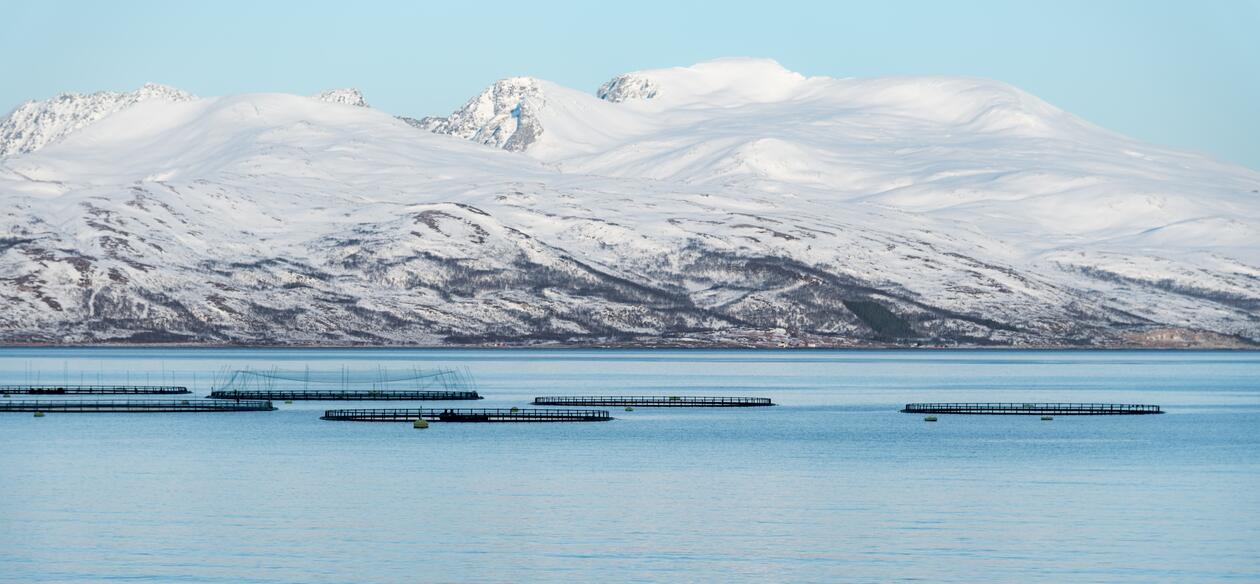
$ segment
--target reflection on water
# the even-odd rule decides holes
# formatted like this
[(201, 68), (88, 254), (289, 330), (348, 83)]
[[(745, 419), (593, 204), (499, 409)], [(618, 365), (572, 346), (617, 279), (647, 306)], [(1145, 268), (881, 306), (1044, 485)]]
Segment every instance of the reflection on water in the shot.
[[(595, 424), (451, 425), (336, 423), (317, 420), (326, 407), (393, 407), (398, 404), (298, 402), (271, 413), (146, 415), (140, 414), (0, 414), (0, 582), (143, 580), (152, 582), (655, 581), (883, 582), (888, 580), (1110, 582), (1260, 581), (1260, 354), (1222, 352), (538, 351), (2, 349), (0, 382), (141, 382), (193, 384), (201, 395), (221, 372), (241, 367), (357, 371), (467, 366), (486, 398), (477, 407), (525, 406), (533, 396), (582, 393), (750, 395), (774, 397), (775, 408), (612, 411), (617, 421)], [(1076, 418), (942, 416), (934, 425), (895, 410), (912, 401), (1093, 401), (1161, 404), (1168, 415)]]

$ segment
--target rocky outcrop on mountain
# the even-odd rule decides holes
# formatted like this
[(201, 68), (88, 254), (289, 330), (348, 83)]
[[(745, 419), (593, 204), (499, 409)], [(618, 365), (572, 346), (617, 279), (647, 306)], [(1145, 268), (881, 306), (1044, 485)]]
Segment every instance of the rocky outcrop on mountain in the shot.
[(36, 151), (67, 136), (75, 131), (116, 112), (146, 101), (184, 102), (195, 98), (192, 94), (159, 84), (148, 83), (135, 91), (125, 93), (105, 91), (90, 94), (64, 93), (45, 101), (29, 101), (19, 106), (0, 122), (0, 157)]
[(342, 88), (324, 91), (314, 97), (324, 102), (360, 107), (370, 107), (362, 94), (358, 89), (352, 88)]
[(538, 140), (544, 130), (535, 112), (546, 104), (536, 80), (528, 77), (512, 77), (497, 82), (447, 117), (428, 117), (419, 121), (419, 127), (440, 134), (449, 135), (513, 151), (523, 151)]
[(645, 100), (657, 97), (659, 90), (656, 82), (649, 78), (633, 74), (618, 75), (599, 87), (596, 93), (597, 98), (607, 101), (617, 103), (629, 100)]

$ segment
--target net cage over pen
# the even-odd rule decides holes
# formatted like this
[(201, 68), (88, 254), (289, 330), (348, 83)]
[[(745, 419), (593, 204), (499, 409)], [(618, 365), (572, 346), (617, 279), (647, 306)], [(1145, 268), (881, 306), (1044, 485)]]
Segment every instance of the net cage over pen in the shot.
[(476, 386), (468, 369), (450, 368), (426, 368), (354, 370), (349, 368), (330, 370), (302, 369), (298, 370), (273, 368), (267, 369), (247, 368), (233, 371), (221, 370), (214, 379), (213, 386), (215, 392), (278, 392), (285, 391), (404, 392), (476, 392)]

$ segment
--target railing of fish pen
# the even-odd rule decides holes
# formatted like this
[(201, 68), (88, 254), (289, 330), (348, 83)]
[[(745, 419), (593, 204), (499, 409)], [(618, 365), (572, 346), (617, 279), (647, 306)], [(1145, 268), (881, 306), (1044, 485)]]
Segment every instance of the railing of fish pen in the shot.
[(22, 400), (14, 401), (0, 400), (0, 412), (32, 412), (104, 413), (147, 412), (220, 412), (243, 411), (269, 411), (275, 409), (270, 401), (249, 400), (235, 401), (200, 400), (59, 400), (55, 401), (37, 400)]
[(1158, 414), (1163, 413), (1159, 405), (1135, 404), (1083, 403), (1009, 403), (993, 402), (991, 403), (908, 403), (901, 412), (907, 413), (946, 414), (992, 414), (1033, 415), (1037, 414), (1052, 415), (1117, 415)]
[(608, 411), (590, 410), (577, 410), (500, 408), (498, 409), (350, 409), (326, 410), (321, 419), (336, 421), (364, 421), (403, 422), (424, 419), (430, 421), (470, 422), (552, 422), (575, 421), (604, 421), (612, 419)]
[(143, 385), (0, 385), (0, 395), (142, 395), (159, 395), (186, 394), (191, 393), (185, 386)]
[(631, 406), (654, 407), (738, 407), (771, 406), (775, 405), (770, 398), (756, 397), (679, 396), (556, 396), (534, 397), (533, 405), (580, 406)]
[(214, 390), (208, 396), (212, 399), (260, 399), (297, 401), (370, 400), (374, 401), (395, 400), (434, 401), (441, 400), (475, 400), (484, 399), (475, 391), (455, 391), (365, 390)]

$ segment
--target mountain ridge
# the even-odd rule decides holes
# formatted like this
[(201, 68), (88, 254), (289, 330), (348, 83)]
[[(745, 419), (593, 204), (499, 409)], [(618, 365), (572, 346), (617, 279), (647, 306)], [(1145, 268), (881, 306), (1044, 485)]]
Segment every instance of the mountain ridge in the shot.
[(0, 196), (12, 205), (0, 215), (0, 339), (10, 342), (119, 342), (157, 340), (222, 344), (439, 344), (532, 343), (815, 346), (913, 345), (1088, 346), (1252, 345), (1260, 339), (1257, 173), (1175, 150), (1146, 145), (1092, 125), (1008, 85), (971, 78), (822, 78), (801, 76), (767, 60), (728, 59), (686, 67), (626, 73), (589, 94), (525, 76), (496, 82), (447, 117), (416, 120), (373, 110), (356, 90), (334, 90), (311, 98), (281, 94), (134, 101), (21, 153), (0, 157)]
[(31, 152), (58, 141), (66, 136), (107, 116), (141, 102), (150, 100), (187, 101), (196, 98), (192, 94), (160, 84), (147, 83), (133, 92), (121, 92), (102, 91), (90, 94), (62, 93), (46, 101), (28, 101), (20, 105), (0, 122), (0, 157)]

